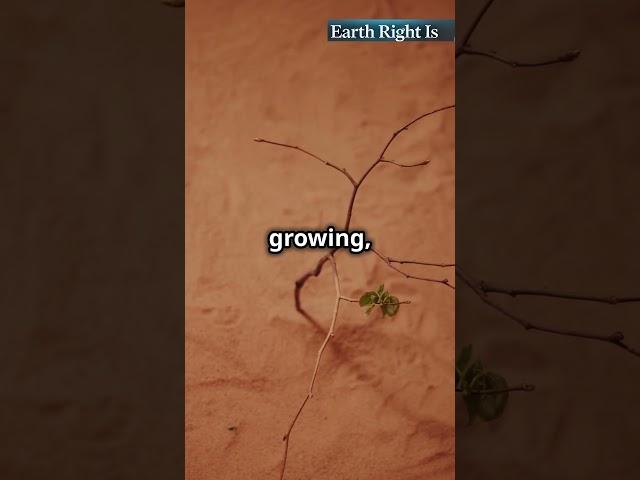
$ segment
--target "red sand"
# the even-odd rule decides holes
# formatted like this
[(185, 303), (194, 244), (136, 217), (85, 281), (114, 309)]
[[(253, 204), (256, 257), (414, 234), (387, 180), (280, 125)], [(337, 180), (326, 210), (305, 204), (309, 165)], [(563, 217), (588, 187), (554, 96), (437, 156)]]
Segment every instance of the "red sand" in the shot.
[[(454, 102), (454, 65), (452, 44), (383, 43), (332, 44), (326, 41), (325, 27), (327, 18), (453, 18), (453, 1), (411, 7), (411, 2), (295, 2), (210, 2), (190, 0), (187, 12), (186, 317), (186, 478), (191, 479), (277, 479), (283, 452), (282, 437), (307, 390), (321, 336), (294, 310), (293, 280), (316, 263), (322, 251), (290, 251), (276, 257), (266, 254), (265, 235), (271, 228), (320, 227), (343, 224), (351, 185), (338, 173), (297, 152), (251, 141), (255, 136), (298, 144), (345, 167), (357, 178), (366, 170), (394, 130), (425, 111)], [(454, 292), (441, 285), (404, 279), (371, 254), (356, 256), (341, 251), (336, 257), (345, 295), (355, 296), (382, 283), (398, 297), (411, 300), (394, 319), (383, 319), (377, 311), (368, 318), (356, 304), (342, 305), (333, 344), (325, 351), (314, 395), (292, 433), (286, 479), (365, 479), (370, 480), (451, 479), (454, 475), (454, 395), (452, 369), (454, 350)], [(449, 111), (427, 119), (401, 135), (387, 156), (405, 164), (431, 158), (431, 165), (410, 170), (382, 164), (370, 175), (357, 198), (352, 227), (365, 229), (381, 251), (390, 256), (438, 261), (454, 261), (454, 113)], [(309, 282), (303, 293), (304, 306), (327, 328), (335, 298), (329, 267)], [(406, 267), (409, 272), (446, 275), (436, 268)]]

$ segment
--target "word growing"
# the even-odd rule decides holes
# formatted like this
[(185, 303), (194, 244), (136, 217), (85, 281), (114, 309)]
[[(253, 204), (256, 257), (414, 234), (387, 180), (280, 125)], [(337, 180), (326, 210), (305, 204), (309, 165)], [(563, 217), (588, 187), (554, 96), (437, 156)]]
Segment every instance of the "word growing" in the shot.
[(372, 245), (371, 241), (366, 240), (365, 232), (361, 231), (336, 231), (333, 226), (329, 226), (325, 231), (283, 231), (275, 230), (268, 233), (267, 238), (268, 253), (277, 254), (281, 254), (284, 250), (292, 247), (300, 249), (305, 248), (313, 248), (317, 249), (328, 248), (342, 248), (349, 249), (351, 253), (358, 254), (370, 249)]

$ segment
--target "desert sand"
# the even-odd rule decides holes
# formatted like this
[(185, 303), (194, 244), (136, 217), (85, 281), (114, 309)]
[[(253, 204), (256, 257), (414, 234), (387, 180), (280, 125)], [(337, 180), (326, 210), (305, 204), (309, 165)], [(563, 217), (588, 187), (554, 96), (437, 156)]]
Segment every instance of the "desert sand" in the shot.
[[(313, 266), (323, 252), (310, 250), (268, 255), (264, 239), (271, 228), (319, 228), (343, 224), (351, 186), (342, 175), (299, 153), (251, 141), (255, 136), (300, 145), (342, 166), (358, 178), (374, 160), (393, 131), (422, 113), (454, 102), (453, 44), (443, 43), (327, 43), (325, 25), (328, 18), (453, 18), (453, 2), (353, 2), (327, 1), (211, 2), (191, 0), (186, 11), (186, 391), (186, 478), (191, 480), (278, 479), (284, 445), (281, 439), (306, 392), (322, 336), (295, 310), (293, 296), (294, 279)], [(341, 305), (335, 338), (322, 359), (314, 397), (309, 401), (292, 434), (286, 479), (446, 480), (454, 477), (454, 292), (442, 285), (404, 279), (371, 254), (337, 253), (336, 259), (344, 293), (354, 297), (382, 283), (399, 298), (412, 300), (391, 320), (376, 312), (367, 317), (356, 304)], [(364, 229), (384, 254), (401, 258), (454, 262), (454, 111), (430, 117), (404, 133), (392, 147), (388, 157), (405, 164), (431, 159), (430, 166), (408, 169), (385, 164), (378, 167), (359, 191), (351, 228)], [(329, 268), (309, 281), (301, 297), (306, 309), (327, 329), (335, 296)], [(454, 278), (452, 273), (429, 267), (407, 267), (406, 271)]]

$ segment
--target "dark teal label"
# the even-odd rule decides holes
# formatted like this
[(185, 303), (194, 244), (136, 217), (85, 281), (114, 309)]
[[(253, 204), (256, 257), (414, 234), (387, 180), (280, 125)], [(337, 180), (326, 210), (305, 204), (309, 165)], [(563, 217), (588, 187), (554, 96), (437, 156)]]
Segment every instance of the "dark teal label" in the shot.
[(329, 41), (381, 41), (394, 42), (417, 41), (430, 41), (451, 42), (455, 40), (455, 20), (403, 19), (344, 19), (338, 20), (332, 19), (327, 22), (327, 33)]

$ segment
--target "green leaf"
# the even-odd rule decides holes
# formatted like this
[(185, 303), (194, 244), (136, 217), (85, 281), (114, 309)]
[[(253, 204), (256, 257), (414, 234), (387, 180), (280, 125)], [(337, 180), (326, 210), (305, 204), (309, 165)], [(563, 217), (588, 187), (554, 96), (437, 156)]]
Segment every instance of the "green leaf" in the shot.
[(370, 291), (365, 293), (360, 297), (359, 301), (359, 305), (362, 306), (370, 305), (374, 303), (376, 303), (377, 298), (377, 294), (372, 291)]
[(366, 311), (366, 314), (370, 314), (370, 312), (377, 306), (374, 304), (370, 306), (369, 307)]
[(378, 289), (376, 293), (379, 295), (381, 295), (384, 291), (384, 284), (381, 284)]
[(389, 303), (390, 294), (386, 291), (384, 291), (380, 297), (380, 303), (384, 304), (385, 303)]
[(400, 307), (399, 300), (396, 296), (389, 296), (386, 303), (381, 306), (383, 313), (392, 317), (396, 315)]

